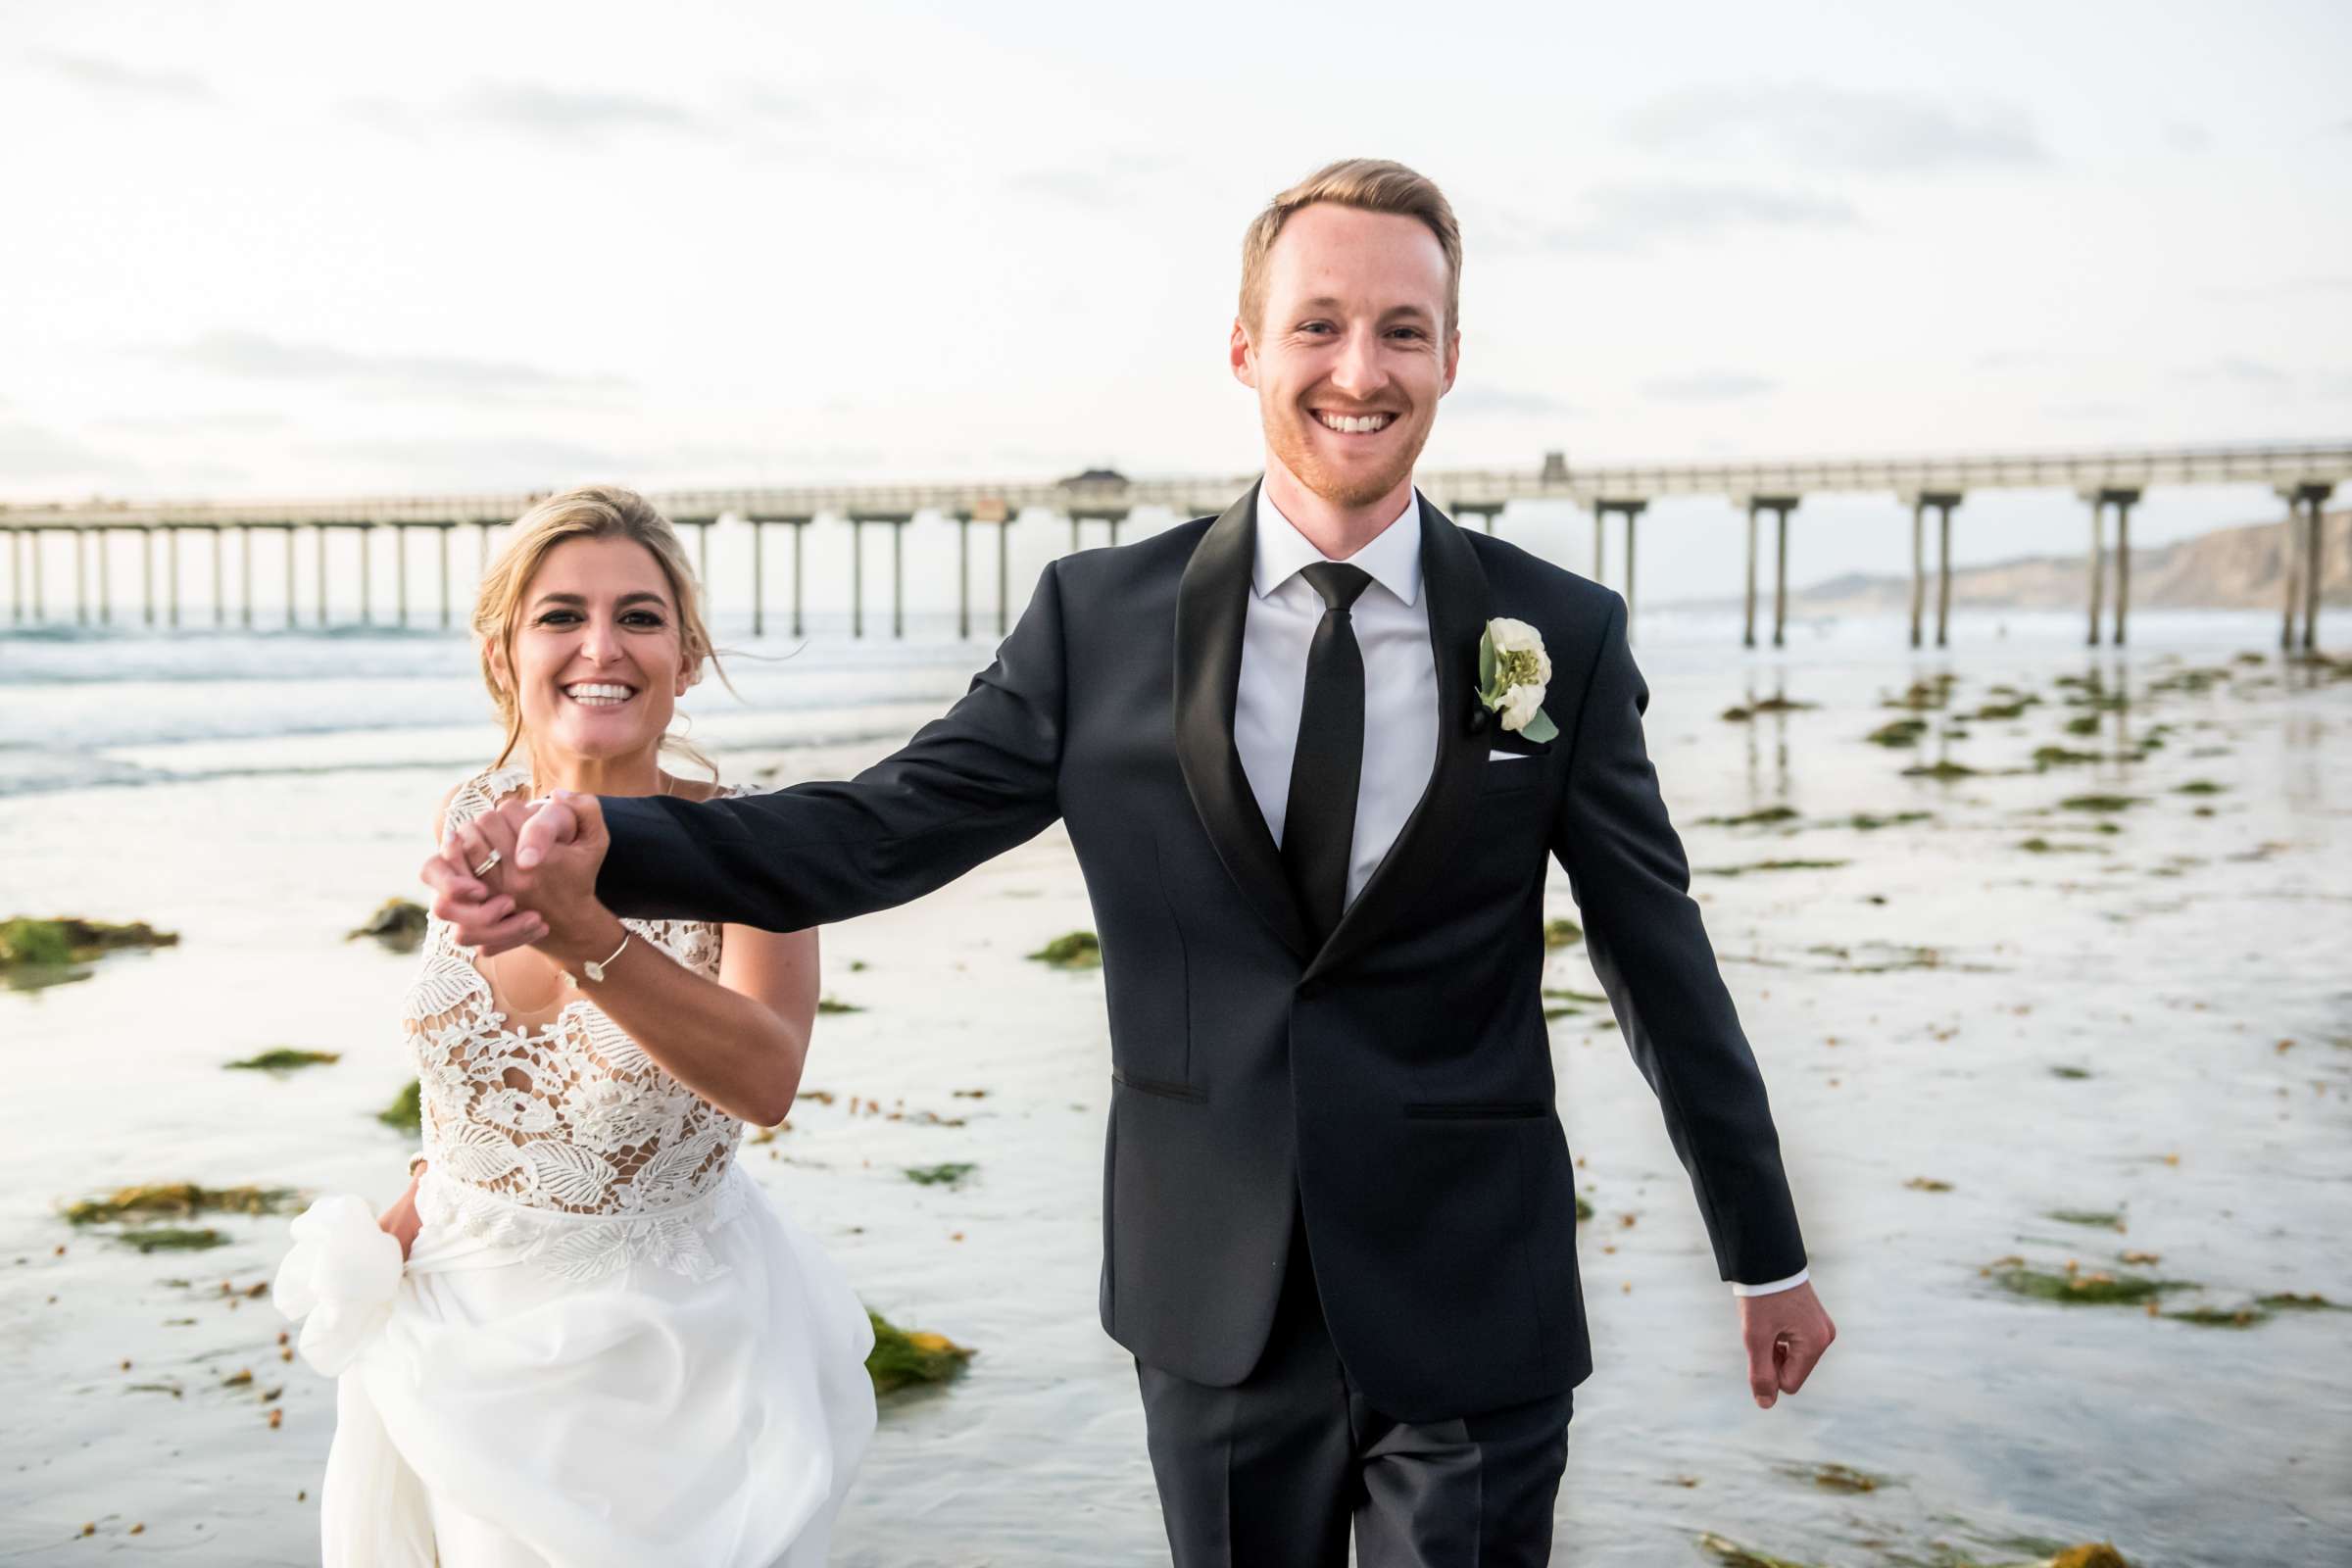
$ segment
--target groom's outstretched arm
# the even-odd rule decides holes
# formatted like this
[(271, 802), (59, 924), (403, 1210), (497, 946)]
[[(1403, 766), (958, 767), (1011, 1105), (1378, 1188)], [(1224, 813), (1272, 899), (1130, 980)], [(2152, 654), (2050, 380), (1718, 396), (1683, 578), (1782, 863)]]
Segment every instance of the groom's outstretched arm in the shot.
[(597, 883), (598, 899), (619, 915), (726, 921), (790, 932), (911, 901), (1042, 831), (1056, 818), (1066, 682), (1062, 611), (1057, 570), (1050, 564), (1014, 629), (953, 709), (918, 731), (906, 746), (850, 780), (804, 783), (777, 792), (699, 803), (662, 797), (606, 798), (600, 802), (611, 841)]
[(1723, 1279), (1752, 1285), (1784, 1280), (1806, 1267), (1806, 1257), (1760, 1072), (1740, 1027), (1689, 888), (1688, 860), (1663, 803), (1641, 730), (1649, 694), (1627, 646), (1624, 604), (1615, 596), (1573, 737), (1569, 786), (1553, 832), (1552, 851), (1568, 873), (1583, 917), (1590, 959), (1609, 996), (1627, 1045), (1660, 1102), (1673, 1147), (1691, 1179)]

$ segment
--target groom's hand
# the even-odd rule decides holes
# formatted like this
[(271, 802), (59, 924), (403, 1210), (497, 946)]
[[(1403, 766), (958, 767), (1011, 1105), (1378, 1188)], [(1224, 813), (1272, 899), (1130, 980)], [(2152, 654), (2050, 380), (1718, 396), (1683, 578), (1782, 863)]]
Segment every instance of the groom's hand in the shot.
[(1737, 1298), (1752, 1396), (1760, 1408), (1770, 1408), (1781, 1395), (1797, 1393), (1836, 1337), (1835, 1327), (1808, 1282), (1784, 1291)]
[(509, 885), (521, 906), (538, 911), (550, 930), (544, 946), (559, 948), (576, 944), (577, 939), (610, 928), (612, 917), (596, 900), (596, 883), (610, 841), (598, 798), (560, 790), (516, 820), (516, 841), (511, 857), (515, 867)]

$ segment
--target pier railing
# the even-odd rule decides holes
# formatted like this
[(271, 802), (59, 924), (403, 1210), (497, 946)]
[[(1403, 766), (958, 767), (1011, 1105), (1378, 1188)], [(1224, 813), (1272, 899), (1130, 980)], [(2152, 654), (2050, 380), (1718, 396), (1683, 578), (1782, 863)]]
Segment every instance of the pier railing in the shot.
[[(2287, 504), (2280, 536), (2285, 597), (2281, 646), (2313, 647), (2319, 602), (2321, 508), (2338, 485), (2352, 483), (2352, 442), (1707, 462), (1574, 466), (1558, 452), (1528, 468), (1425, 469), (1416, 479), (1438, 505), (1491, 532), (1513, 502), (1564, 502), (1595, 514), (1593, 577), (1598, 580), (1610, 514), (1625, 519), (1623, 594), (1634, 600), (1637, 521), (1654, 499), (1719, 495), (1747, 514), (1744, 645), (1757, 644), (1759, 516), (1775, 522), (1772, 643), (1785, 641), (1789, 516), (1809, 494), (1886, 493), (1910, 509), (1913, 546), (1911, 644), (1923, 644), (1929, 594), (1926, 514), (1937, 514), (1934, 642), (1948, 642), (1952, 512), (1969, 493), (1990, 489), (2072, 488), (2089, 505), (2088, 641), (2099, 643), (2112, 563), (2114, 642), (2125, 641), (2129, 605), (2129, 515), (2147, 488), (2178, 485), (2267, 484)], [(142, 535), (145, 621), (158, 623), (155, 558), (159, 538), (168, 554), (162, 623), (180, 625), (180, 534), (211, 536), (214, 623), (227, 621), (225, 536), (238, 535), (239, 624), (253, 625), (254, 533), (280, 530), (286, 624), (297, 620), (297, 531), (312, 533), (318, 623), (325, 624), (329, 530), (360, 531), (361, 621), (374, 618), (370, 535), (394, 530), (396, 621), (410, 619), (407, 529), (437, 531), (440, 624), (451, 623), (449, 534), (471, 525), (485, 561), (492, 529), (516, 518), (547, 492), (479, 492), (462, 494), (255, 500), (132, 501), (0, 504), (11, 572), (11, 624), (48, 618), (41, 539), (60, 532), (74, 535), (74, 618), (92, 621), (87, 540), (98, 538), (96, 620), (112, 621), (114, 607), (106, 538), (118, 530)], [(804, 630), (803, 531), (822, 519), (853, 528), (853, 634), (863, 635), (864, 529), (880, 525), (892, 535), (892, 634), (904, 634), (904, 527), (920, 514), (957, 523), (960, 633), (971, 634), (971, 527), (997, 528), (997, 629), (1007, 625), (1006, 524), (1039, 511), (1068, 519), (1071, 550), (1082, 548), (1085, 522), (1105, 523), (1110, 544), (1136, 512), (1213, 514), (1247, 487), (1254, 475), (1136, 477), (1098, 470), (1054, 481), (679, 488), (651, 495), (679, 526), (695, 529), (707, 569), (710, 527), (729, 518), (751, 525), (756, 564), (752, 591), (755, 635), (765, 632), (765, 546), (771, 526), (792, 530), (791, 629)], [(2117, 521), (2111, 557), (2103, 520), (2111, 510)]]

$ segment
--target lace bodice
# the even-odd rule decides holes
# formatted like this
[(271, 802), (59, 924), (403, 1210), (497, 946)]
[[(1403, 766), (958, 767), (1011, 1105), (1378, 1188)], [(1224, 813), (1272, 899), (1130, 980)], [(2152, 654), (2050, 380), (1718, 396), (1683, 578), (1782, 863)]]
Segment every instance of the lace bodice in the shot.
[[(703, 1231), (730, 1217), (741, 1194), (730, 1174), (742, 1124), (668, 1074), (589, 998), (558, 979), (539, 1007), (515, 1005), (455, 942), (449, 924), (429, 919), (418, 972), (401, 1010), (417, 1065), (426, 1172), (418, 1187), (418, 1211), (427, 1222), (451, 1223), (516, 1245), (566, 1276), (587, 1280), (643, 1259), (703, 1279), (718, 1272), (703, 1243)], [(628, 929), (701, 976), (715, 977), (721, 953), (721, 928), (712, 922), (625, 920)], [(445, 819), (454, 829), (528, 786), (527, 769), (509, 768), (470, 777), (451, 800)]]

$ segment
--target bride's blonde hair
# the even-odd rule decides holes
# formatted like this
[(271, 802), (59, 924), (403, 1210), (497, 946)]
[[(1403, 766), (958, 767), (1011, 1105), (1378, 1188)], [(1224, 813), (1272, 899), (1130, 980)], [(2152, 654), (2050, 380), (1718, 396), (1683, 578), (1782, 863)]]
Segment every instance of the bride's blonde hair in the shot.
[[(702, 612), (700, 586), (673, 524), (638, 493), (618, 486), (584, 486), (545, 498), (514, 521), (512, 534), (480, 582), (471, 623), (479, 641), (483, 676), (506, 728), (505, 742), (493, 767), (503, 766), (522, 739), (522, 717), (517, 694), (500, 678), (491, 653), (494, 645), (512, 672), (514, 641), (525, 592), (546, 557), (560, 544), (581, 538), (627, 538), (647, 548), (662, 568), (676, 606), (682, 663), (691, 684), (699, 683), (706, 662), (725, 680)], [(662, 750), (677, 752), (718, 776), (717, 765), (683, 737), (671, 732), (661, 739)]]

